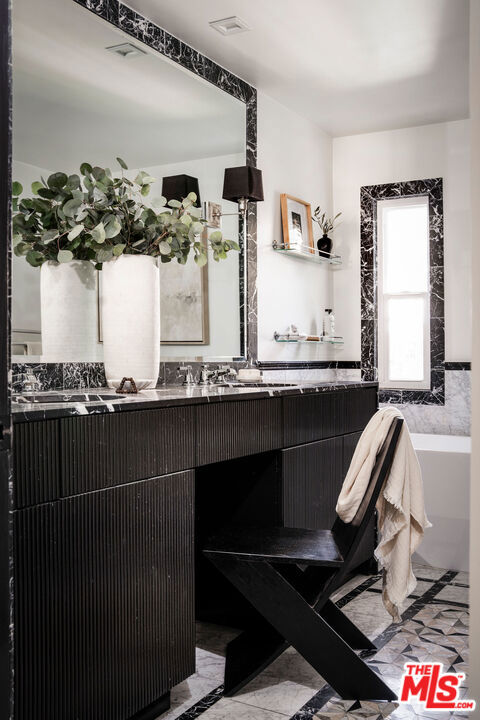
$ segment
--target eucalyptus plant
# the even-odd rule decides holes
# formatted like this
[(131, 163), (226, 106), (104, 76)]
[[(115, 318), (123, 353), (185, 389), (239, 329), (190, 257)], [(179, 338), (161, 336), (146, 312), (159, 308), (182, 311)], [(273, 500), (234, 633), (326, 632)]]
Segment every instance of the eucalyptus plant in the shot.
[(318, 224), (324, 235), (326, 235), (334, 229), (336, 220), (341, 216), (341, 212), (337, 213), (333, 218), (328, 218), (324, 211), (323, 214), (319, 205), (315, 210), (313, 216), (314, 221)]
[[(149, 206), (145, 202), (155, 178), (141, 170), (132, 182), (123, 172), (129, 168), (121, 158), (117, 158), (121, 171), (121, 177), (114, 177), (110, 169), (83, 163), (80, 167), (80, 175), (57, 172), (32, 184), (33, 198), (21, 197), (24, 187), (18, 182), (13, 182), (13, 241), (15, 254), (26, 258), (30, 265), (37, 267), (48, 261), (64, 263), (75, 259), (93, 261), (100, 270), (103, 263), (125, 254), (147, 255), (160, 258), (164, 264), (174, 259), (184, 265), (192, 250), (196, 264), (203, 266), (207, 261), (207, 247), (202, 237), (207, 222), (201, 216), (201, 209), (195, 207), (196, 195), (192, 192), (185, 199), (168, 201), (163, 197)], [(224, 239), (220, 230), (211, 234), (208, 239), (215, 260), (226, 259), (228, 251), (240, 249), (236, 242)]]

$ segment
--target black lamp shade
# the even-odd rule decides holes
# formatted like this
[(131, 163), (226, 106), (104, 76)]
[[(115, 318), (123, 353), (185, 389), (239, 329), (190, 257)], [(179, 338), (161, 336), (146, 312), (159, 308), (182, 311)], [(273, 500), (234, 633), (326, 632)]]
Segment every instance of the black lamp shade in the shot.
[(166, 198), (167, 202), (173, 199), (181, 201), (188, 196), (189, 192), (194, 192), (197, 197), (195, 204), (197, 207), (201, 207), (199, 185), (198, 179), (184, 174), (164, 177), (162, 183), (162, 195)]
[(243, 166), (241, 167), (229, 168), (225, 169), (223, 193), (223, 199), (237, 202), (241, 199), (246, 199), (250, 201), (264, 201), (262, 177), (262, 172), (257, 168), (249, 166)]

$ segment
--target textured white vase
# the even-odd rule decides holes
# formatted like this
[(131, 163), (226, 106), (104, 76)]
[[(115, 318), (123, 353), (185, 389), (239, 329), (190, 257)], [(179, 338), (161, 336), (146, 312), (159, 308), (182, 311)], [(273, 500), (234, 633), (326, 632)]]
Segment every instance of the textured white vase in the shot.
[(52, 262), (42, 264), (40, 273), (42, 358), (48, 362), (93, 361), (97, 359), (98, 347), (98, 311), (97, 288), (97, 273), (92, 262), (77, 260), (59, 264)]
[(108, 385), (114, 388), (123, 377), (132, 377), (136, 381), (150, 381), (143, 387), (155, 387), (158, 380), (160, 356), (160, 287), (159, 272), (155, 258), (142, 255), (122, 255), (117, 259), (104, 263), (102, 271), (102, 322), (105, 370)]

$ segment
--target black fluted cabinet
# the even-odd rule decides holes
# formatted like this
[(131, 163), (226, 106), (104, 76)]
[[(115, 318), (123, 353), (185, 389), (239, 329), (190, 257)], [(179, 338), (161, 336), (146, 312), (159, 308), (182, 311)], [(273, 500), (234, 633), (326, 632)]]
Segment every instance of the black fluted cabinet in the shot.
[(176, 684), (195, 671), (193, 545), (194, 473), (190, 471), (151, 479), (23, 509), (15, 514), (16, 554), (16, 615), (15, 717), (32, 720), (126, 720), (162, 697)]
[[(195, 580), (195, 545), (224, 523), (331, 527), (338, 492), (358, 436), (377, 406), (376, 386), (346, 390), (146, 409), (14, 424), (14, 458), (15, 720), (139, 720), (159, 716), (169, 690), (195, 671), (195, 591), (197, 616), (227, 623), (235, 610), (247, 617), (234, 595), (197, 556)], [(370, 558), (373, 550), (373, 529), (358, 561)]]

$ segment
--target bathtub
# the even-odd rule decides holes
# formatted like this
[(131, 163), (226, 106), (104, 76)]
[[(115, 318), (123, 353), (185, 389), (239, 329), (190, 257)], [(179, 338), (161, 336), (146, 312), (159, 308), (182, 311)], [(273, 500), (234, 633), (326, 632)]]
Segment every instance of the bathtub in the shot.
[(426, 531), (423, 541), (414, 557), (416, 561), (437, 567), (455, 570), (469, 570), (469, 528), (471, 439), (467, 437), (424, 434), (411, 434), (412, 441), (420, 463), (423, 477), (426, 513), (433, 527)]

